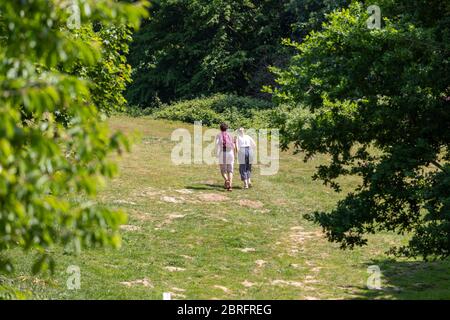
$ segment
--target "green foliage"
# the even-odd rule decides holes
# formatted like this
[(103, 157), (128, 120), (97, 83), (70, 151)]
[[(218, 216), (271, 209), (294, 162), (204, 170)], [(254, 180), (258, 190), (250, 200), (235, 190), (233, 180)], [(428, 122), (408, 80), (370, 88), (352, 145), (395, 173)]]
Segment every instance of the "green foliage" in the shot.
[(295, 17), (292, 26), (293, 32), (302, 39), (307, 36), (310, 31), (315, 30), (320, 30), (323, 22), (325, 21), (325, 15), (339, 8), (347, 7), (351, 1), (349, 0), (292, 0), (286, 2), (285, 9), (290, 14)]
[(97, 22), (93, 25), (87, 25), (79, 29), (74, 31), (75, 35), (84, 41), (94, 41), (102, 45), (101, 59), (91, 67), (79, 62), (71, 72), (79, 77), (91, 79), (92, 84), (90, 89), (93, 102), (98, 109), (108, 114), (114, 111), (123, 111), (126, 103), (123, 93), (127, 86), (131, 81), (131, 67), (128, 65), (126, 57), (132, 37), (132, 29), (124, 25), (103, 25)]
[(281, 38), (298, 38), (320, 25), (325, 13), (349, 1), (311, 0), (213, 0), (158, 0), (152, 2), (151, 17), (135, 35), (130, 55), (130, 62), (133, 67), (133, 84), (127, 89), (127, 98), (131, 105), (144, 106), (151, 106), (160, 99), (164, 104), (181, 99), (187, 99), (219, 93), (227, 93), (260, 98), (268, 98), (260, 89), (265, 85), (274, 84), (273, 76), (267, 69), (270, 65), (283, 66), (287, 62), (291, 53), (289, 49), (281, 45)]
[(202, 121), (204, 125), (212, 126), (216, 126), (223, 122), (229, 123), (230, 127), (237, 128), (241, 126), (249, 128), (266, 128), (269, 124), (271, 114), (274, 112), (272, 103), (266, 101), (245, 97), (240, 97), (232, 95), (218, 94), (210, 97), (188, 100), (164, 106), (154, 112), (153, 116), (157, 118), (181, 121), (189, 123), (196, 121)]
[(128, 108), (127, 106), (126, 113), (129, 115), (133, 117), (137, 117), (148, 116), (153, 114), (155, 110), (154, 108), (142, 108), (135, 106), (129, 106)]
[(27, 290), (18, 290), (13, 282), (8, 279), (5, 278), (0, 276), (0, 301), (3, 300), (24, 300), (29, 299), (32, 295), (31, 291)]
[[(11, 271), (13, 264), (11, 260), (1, 255), (2, 251), (15, 247), (33, 251), (37, 256), (33, 272), (54, 268), (51, 249), (54, 245), (73, 246), (77, 251), (82, 247), (92, 245), (110, 245), (116, 247), (121, 243), (117, 228), (126, 219), (122, 212), (96, 206), (93, 198), (106, 179), (115, 175), (116, 167), (108, 158), (110, 152), (128, 149), (128, 141), (119, 133), (111, 134), (103, 120), (105, 112), (111, 110), (115, 104), (123, 104), (123, 98), (119, 95), (126, 81), (126, 64), (120, 51), (125, 49), (125, 44), (119, 44), (128, 34), (127, 28), (137, 27), (146, 13), (144, 2), (126, 4), (110, 0), (80, 0), (81, 30), (71, 30), (66, 24), (71, 15), (63, 1), (31, 0), (27, 1), (0, 1), (0, 29), (8, 31), (0, 41), (0, 265), (2, 270)], [(94, 32), (91, 26), (94, 21), (102, 26), (100, 32)], [(86, 200), (73, 201), (72, 194), (78, 195)], [(112, 79), (117, 76), (125, 79)]]
[(284, 135), (284, 147), (293, 141), (297, 149), (305, 150), (307, 159), (318, 153), (331, 154), (331, 164), (319, 166), (316, 176), (340, 191), (340, 186), (336, 179), (345, 175), (355, 175), (361, 177), (360, 185), (329, 213), (321, 212), (315, 214), (311, 219), (322, 225), (331, 241), (339, 242), (344, 249), (366, 244), (364, 235), (384, 230), (412, 234), (408, 246), (393, 249), (392, 253), (429, 258), (442, 258), (450, 255), (450, 115), (448, 111), (450, 106), (450, 8), (449, 3), (435, 0), (419, 1), (386, 1), (378, 1), (385, 22), (381, 30), (369, 30), (365, 24), (368, 17), (365, 6), (356, 2), (349, 8), (331, 14), (322, 31), (312, 32), (303, 44), (291, 43), (298, 51), (287, 70), (277, 70), (279, 87), (275, 92), (278, 99), (290, 103), (293, 110), (301, 109), (307, 112), (284, 113), (279, 116)]

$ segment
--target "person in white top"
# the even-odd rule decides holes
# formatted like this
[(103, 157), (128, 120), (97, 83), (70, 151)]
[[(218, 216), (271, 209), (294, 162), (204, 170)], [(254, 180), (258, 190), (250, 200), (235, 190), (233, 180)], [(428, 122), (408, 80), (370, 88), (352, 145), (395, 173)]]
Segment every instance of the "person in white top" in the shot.
[(238, 156), (240, 177), (244, 184), (244, 189), (247, 189), (252, 186), (251, 177), (252, 166), (253, 160), (253, 155), (256, 148), (256, 144), (253, 138), (245, 133), (245, 129), (241, 127), (238, 131), (238, 135), (235, 139), (235, 145)]

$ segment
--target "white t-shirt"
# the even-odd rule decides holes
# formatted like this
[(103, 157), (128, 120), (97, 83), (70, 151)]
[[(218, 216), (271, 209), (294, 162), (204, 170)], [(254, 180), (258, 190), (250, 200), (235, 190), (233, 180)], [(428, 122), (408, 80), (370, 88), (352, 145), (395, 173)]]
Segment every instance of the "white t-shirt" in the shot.
[(238, 135), (236, 141), (238, 149), (248, 147), (252, 147), (256, 146), (256, 145), (254, 141), (249, 135), (245, 134), (243, 135)]

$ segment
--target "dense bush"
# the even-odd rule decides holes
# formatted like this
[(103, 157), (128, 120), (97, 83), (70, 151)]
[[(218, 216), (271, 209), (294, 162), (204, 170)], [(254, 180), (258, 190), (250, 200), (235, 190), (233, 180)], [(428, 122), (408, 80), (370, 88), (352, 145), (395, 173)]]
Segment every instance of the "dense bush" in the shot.
[(154, 117), (159, 118), (187, 122), (192, 123), (195, 121), (202, 121), (204, 125), (212, 126), (220, 124), (222, 122), (226, 122), (232, 127), (236, 128), (240, 126), (256, 128), (267, 127), (274, 109), (272, 103), (266, 101), (245, 97), (241, 97), (233, 95), (218, 94), (210, 97), (200, 98), (183, 101), (169, 105), (164, 105), (153, 113)]

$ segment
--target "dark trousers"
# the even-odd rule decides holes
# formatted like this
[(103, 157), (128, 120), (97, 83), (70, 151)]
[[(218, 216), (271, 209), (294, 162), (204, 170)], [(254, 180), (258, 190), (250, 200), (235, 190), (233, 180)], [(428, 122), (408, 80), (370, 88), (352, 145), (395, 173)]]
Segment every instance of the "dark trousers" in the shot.
[(247, 180), (251, 178), (251, 174), (252, 166), (250, 163), (250, 147), (246, 147), (238, 151), (241, 153), (242, 152), (245, 154), (241, 154), (239, 157), (240, 160), (239, 169), (241, 180)]

